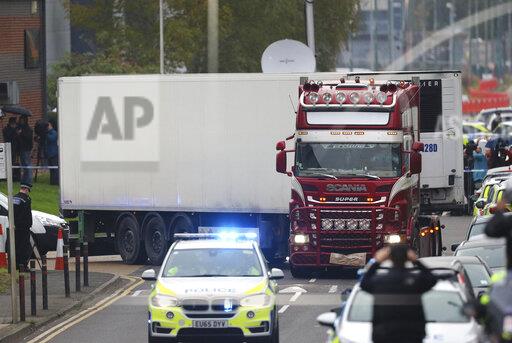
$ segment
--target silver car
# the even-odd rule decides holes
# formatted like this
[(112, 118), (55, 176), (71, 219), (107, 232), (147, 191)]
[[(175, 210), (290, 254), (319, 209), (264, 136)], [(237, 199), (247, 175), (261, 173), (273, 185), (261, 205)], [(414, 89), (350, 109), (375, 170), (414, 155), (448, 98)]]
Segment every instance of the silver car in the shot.
[[(459, 285), (451, 281), (444, 280), (438, 282), (432, 290), (424, 294), (422, 300), (427, 322), (426, 327), (426, 337), (423, 343), (478, 343), (482, 334), (481, 328), (475, 320), (462, 314), (462, 306), (468, 299), (467, 295)], [(342, 314), (338, 318), (335, 312), (323, 313), (317, 319), (320, 324), (331, 327), (331, 336), (328, 342), (351, 343), (372, 343), (373, 296), (362, 290), (356, 285), (343, 307)]]

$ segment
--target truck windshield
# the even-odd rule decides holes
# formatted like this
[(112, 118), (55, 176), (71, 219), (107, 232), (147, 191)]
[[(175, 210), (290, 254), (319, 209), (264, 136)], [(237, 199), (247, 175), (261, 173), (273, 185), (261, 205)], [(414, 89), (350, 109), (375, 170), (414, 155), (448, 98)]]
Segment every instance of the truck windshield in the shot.
[(326, 177), (326, 175), (333, 178), (361, 176), (365, 175), (379, 177), (397, 177), (401, 175), (401, 151), (399, 143), (298, 143), (296, 151), (296, 175), (306, 177)]

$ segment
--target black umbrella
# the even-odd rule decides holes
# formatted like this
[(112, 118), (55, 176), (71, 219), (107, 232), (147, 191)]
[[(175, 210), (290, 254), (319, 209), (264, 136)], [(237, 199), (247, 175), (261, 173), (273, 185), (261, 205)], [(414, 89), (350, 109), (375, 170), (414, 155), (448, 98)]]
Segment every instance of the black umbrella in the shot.
[(25, 116), (31, 116), (32, 114), (29, 110), (23, 107), (19, 106), (4, 106), (0, 108), (2, 112), (8, 113), (16, 115)]

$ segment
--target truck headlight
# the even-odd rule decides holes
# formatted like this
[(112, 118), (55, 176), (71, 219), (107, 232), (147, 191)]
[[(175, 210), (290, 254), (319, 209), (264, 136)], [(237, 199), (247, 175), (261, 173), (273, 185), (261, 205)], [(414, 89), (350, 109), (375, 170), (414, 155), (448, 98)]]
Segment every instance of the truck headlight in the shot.
[(270, 295), (264, 294), (255, 294), (257, 295), (252, 295), (244, 298), (240, 300), (240, 305), (244, 307), (267, 307), (271, 304), (272, 298)]
[(389, 235), (385, 235), (384, 238), (384, 243), (391, 244), (397, 244), (401, 242), (402, 238), (400, 235), (396, 234), (393, 234)]
[(152, 297), (150, 301), (151, 301), (152, 306), (157, 307), (165, 308), (170, 307), (175, 307), (179, 306), (179, 302), (177, 298), (171, 296), (160, 294), (156, 294), (156, 295)]
[(294, 243), (297, 244), (305, 244), (309, 243), (309, 235), (300, 234), (296, 234), (295, 236), (294, 234)]

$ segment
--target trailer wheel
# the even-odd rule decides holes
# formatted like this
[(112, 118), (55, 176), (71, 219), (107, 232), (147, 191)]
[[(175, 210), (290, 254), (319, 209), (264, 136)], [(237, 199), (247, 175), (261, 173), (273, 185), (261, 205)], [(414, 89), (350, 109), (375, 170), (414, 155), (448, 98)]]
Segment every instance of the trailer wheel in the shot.
[(172, 231), (171, 230), (172, 234), (177, 233), (193, 233), (194, 231), (194, 227), (192, 222), (188, 216), (184, 215), (179, 215), (181, 216), (176, 217), (173, 222), (171, 227)]
[(307, 269), (303, 267), (297, 267), (293, 265), (294, 264), (290, 262), (290, 271), (293, 277), (295, 278), (302, 279), (307, 277), (308, 276)]
[(146, 258), (139, 226), (137, 220), (131, 215), (127, 215), (118, 221), (117, 228), (116, 240), (120, 255), (125, 263), (132, 264), (143, 262)]
[(149, 259), (151, 264), (156, 265), (160, 265), (165, 257), (169, 246), (169, 244), (165, 237), (165, 223), (160, 215), (156, 214), (151, 216), (150, 219), (145, 222), (143, 231), (144, 233), (144, 242), (146, 254)]

